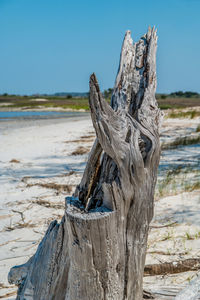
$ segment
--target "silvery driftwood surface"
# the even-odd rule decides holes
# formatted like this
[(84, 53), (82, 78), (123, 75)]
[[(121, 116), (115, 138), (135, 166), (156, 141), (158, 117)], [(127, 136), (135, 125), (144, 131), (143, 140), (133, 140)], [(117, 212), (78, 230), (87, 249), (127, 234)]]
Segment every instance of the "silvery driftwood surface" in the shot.
[(100, 91), (96, 76), (92, 74), (90, 80), (90, 91), (89, 102), (91, 110), (91, 115), (97, 138), (92, 148), (82, 180), (75, 192), (74, 196), (66, 198), (66, 209), (61, 223), (52, 222), (47, 231), (34, 256), (25, 265), (13, 267), (9, 274), (9, 282), (19, 285), (17, 299), (31, 299), (44, 300), (48, 299), (71, 300), (137, 300), (142, 299), (142, 282), (146, 251), (149, 224), (153, 216), (154, 198), (154, 192), (160, 155), (159, 134), (160, 114), (155, 97), (156, 83), (156, 56), (157, 38), (155, 29), (149, 28), (146, 34), (134, 45), (129, 31), (126, 33), (122, 47), (119, 68), (111, 101), (111, 106), (105, 101)]

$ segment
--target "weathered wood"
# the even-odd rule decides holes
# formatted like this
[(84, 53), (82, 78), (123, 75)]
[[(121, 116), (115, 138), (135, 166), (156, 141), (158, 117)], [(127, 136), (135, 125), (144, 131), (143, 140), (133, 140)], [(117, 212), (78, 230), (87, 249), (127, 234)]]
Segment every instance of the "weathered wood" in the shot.
[(189, 258), (187, 259), (174, 261), (172, 262), (161, 263), (157, 264), (153, 264), (145, 265), (144, 272), (144, 276), (153, 275), (159, 275), (172, 274), (184, 272), (189, 271), (199, 270), (200, 268), (200, 259), (198, 258)]
[[(130, 115), (134, 115), (137, 120), (145, 120), (141, 117), (144, 113), (144, 108), (146, 104), (142, 105), (143, 100), (148, 101), (147, 106), (151, 107), (152, 103), (152, 108), (157, 105), (155, 98), (156, 80), (156, 68), (155, 64), (156, 56), (156, 45), (157, 41), (156, 32), (154, 29), (149, 28), (147, 33), (137, 43), (133, 44), (130, 31), (127, 31), (123, 42), (121, 53), (119, 68), (115, 83), (111, 100), (111, 107), (116, 111), (121, 108), (130, 113)], [(102, 195), (101, 185), (103, 181), (107, 180), (112, 181), (117, 172), (117, 166), (109, 156), (105, 153), (102, 154), (103, 149), (97, 139), (94, 144), (89, 157), (87, 165), (85, 169), (83, 177), (79, 186), (77, 186), (74, 196), (79, 198), (84, 202), (86, 202), (86, 198), (90, 197), (91, 192), (96, 188), (95, 197), (101, 199)], [(100, 156), (100, 154), (102, 159), (101, 168), (98, 178), (95, 176)], [(140, 148), (142, 151), (142, 155), (145, 156), (145, 152), (143, 140), (140, 139)], [(157, 127), (156, 130), (158, 130), (160, 125), (158, 116), (158, 120), (152, 124)], [(93, 186), (93, 190), (89, 189), (89, 186)], [(148, 114), (147, 110), (144, 114)], [(144, 135), (142, 139), (146, 139)], [(99, 183), (97, 188), (97, 182)]]
[(11, 269), (8, 281), (20, 284), (17, 299), (32, 299), (99, 300), (138, 300), (143, 298), (142, 283), (149, 225), (153, 216), (154, 196), (160, 153), (159, 136), (160, 114), (155, 97), (156, 81), (156, 71), (155, 67), (157, 38), (155, 29), (149, 28), (147, 34), (142, 37), (138, 43), (133, 45), (129, 30), (126, 34), (121, 53), (119, 70), (117, 76), (110, 106), (104, 99), (100, 91), (96, 77), (93, 73), (90, 79), (90, 91), (89, 102), (91, 110), (91, 115), (97, 138), (91, 152), (81, 183), (77, 188), (73, 197), (67, 198), (65, 216), (60, 224), (52, 223), (38, 249), (34, 257), (25, 265)]
[[(59, 225), (56, 220), (51, 223), (46, 233), (35, 254), (26, 264), (14, 267), (10, 271), (8, 277), (8, 281), (14, 283), (19, 286), (17, 299), (61, 299), (61, 300), (66, 298), (62, 291), (67, 289), (67, 276), (69, 268), (68, 241), (68, 234), (66, 227), (65, 216)], [(56, 296), (54, 293), (56, 290)]]

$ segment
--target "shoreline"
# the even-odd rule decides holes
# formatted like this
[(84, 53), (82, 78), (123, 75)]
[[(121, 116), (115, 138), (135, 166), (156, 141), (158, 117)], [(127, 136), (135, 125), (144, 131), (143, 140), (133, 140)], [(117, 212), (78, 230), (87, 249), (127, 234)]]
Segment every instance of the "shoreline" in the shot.
[(74, 109), (70, 108), (54, 107), (47, 107), (39, 106), (34, 108), (24, 107), (12, 107), (8, 106), (6, 107), (0, 107), (0, 112), (9, 111), (7, 112), (16, 111), (27, 111), (42, 112), (42, 111), (46, 112), (50, 111), (65, 112), (89, 112), (89, 110), (83, 109)]
[[(65, 108), (57, 106), (56, 107), (52, 106), (48, 107), (42, 106), (30, 107), (26, 106), (20, 107), (4, 106), (0, 106), (0, 113), (3, 112), (30, 112), (28, 111), (37, 112), (69, 112), (86, 113), (90, 113), (90, 107), (89, 109), (79, 108), (81, 109), (69, 108)], [(188, 112), (195, 111), (200, 112), (200, 105), (196, 105), (198, 106), (192, 106), (176, 108), (170, 108), (164, 109), (160, 108), (160, 109), (165, 115), (165, 111), (167, 114), (171, 112), (185, 112), (190, 111)]]
[(4, 129), (9, 130), (13, 130), (21, 128), (36, 126), (40, 127), (44, 125), (45, 126), (53, 124), (56, 125), (60, 123), (66, 123), (75, 122), (81, 120), (90, 120), (90, 114), (87, 112), (72, 112), (72, 114), (66, 115), (61, 114), (53, 115), (36, 115), (32, 116), (32, 115), (28, 116), (24, 116), (4, 117), (0, 118), (0, 130), (1, 128), (0, 137), (2, 134)]

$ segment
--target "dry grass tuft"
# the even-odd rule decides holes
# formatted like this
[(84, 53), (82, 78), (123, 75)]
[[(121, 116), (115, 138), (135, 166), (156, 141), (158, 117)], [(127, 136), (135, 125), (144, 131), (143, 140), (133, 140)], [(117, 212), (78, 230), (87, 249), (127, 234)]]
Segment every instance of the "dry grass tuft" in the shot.
[[(72, 175), (76, 173), (74, 170), (72, 170), (67, 173), (63, 173), (59, 175), (56, 175), (56, 177), (67, 177)], [(21, 181), (26, 183), (29, 179), (35, 179), (35, 177), (25, 176), (21, 179)]]
[[(64, 176), (70, 176), (76, 173), (76, 172), (72, 170), (73, 171), (71, 171), (68, 173), (64, 174)], [(62, 176), (62, 175), (63, 174), (59, 175)]]
[(93, 142), (95, 137), (94, 135), (84, 135), (86, 136), (82, 136), (78, 139), (67, 141), (64, 142), (67, 143), (82, 143), (86, 142), (84, 143), (89, 142)]
[(4, 219), (9, 218), (13, 215), (10, 214), (8, 214), (0, 216), (0, 220)]
[(52, 182), (50, 183), (41, 183), (27, 184), (26, 187), (38, 186), (42, 187), (56, 190), (60, 192), (61, 192), (65, 191), (63, 192), (71, 193), (72, 189), (72, 185), (57, 184)]
[(22, 223), (20, 222), (15, 225), (6, 226), (5, 229), (5, 231), (11, 231), (16, 229), (27, 228), (32, 228), (36, 226), (35, 224), (28, 222), (26, 222)]
[(20, 163), (20, 161), (16, 159), (12, 159), (11, 161), (10, 159), (10, 163)]
[(32, 201), (32, 203), (37, 204), (41, 206), (42, 206), (49, 208), (60, 209), (64, 209), (64, 205), (65, 207), (64, 203), (56, 203), (40, 199), (36, 199), (38, 200)]
[(186, 186), (186, 190), (190, 191), (199, 190), (200, 188), (200, 181), (198, 181), (190, 185)]
[(200, 135), (198, 134), (192, 134), (194, 135), (180, 137), (176, 138), (174, 141), (168, 143), (164, 143), (161, 147), (162, 150), (170, 149), (174, 149), (178, 147), (179, 146), (184, 146), (188, 145), (197, 144), (200, 142)]
[(17, 294), (17, 291), (12, 291), (14, 292), (9, 292), (3, 295), (0, 295), (0, 299), (6, 298)]
[[(5, 285), (4, 283), (0, 282), (0, 289), (10, 288), (12, 286), (10, 285)], [(13, 286), (14, 286), (14, 285), (13, 284)]]
[(95, 137), (95, 135), (83, 135), (85, 136), (81, 136), (82, 141), (83, 140), (88, 139), (94, 139)]
[(196, 129), (196, 132), (200, 132), (200, 124), (199, 124)]
[(174, 111), (170, 112), (167, 116), (167, 118), (188, 118), (192, 119), (198, 117), (200, 117), (200, 111), (192, 110), (188, 110), (190, 111)]
[(78, 155), (82, 155), (88, 153), (90, 150), (91, 149), (81, 146), (79, 147), (74, 151), (70, 154), (73, 155), (75, 156)]

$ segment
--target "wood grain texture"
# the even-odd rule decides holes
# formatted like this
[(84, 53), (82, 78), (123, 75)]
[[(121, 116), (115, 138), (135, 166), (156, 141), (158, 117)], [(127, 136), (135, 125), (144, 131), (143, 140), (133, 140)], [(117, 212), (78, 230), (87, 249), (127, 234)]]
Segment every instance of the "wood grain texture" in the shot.
[(149, 224), (153, 216), (154, 194), (160, 155), (159, 133), (160, 121), (160, 114), (155, 97), (156, 81), (156, 54), (157, 38), (155, 28), (149, 28), (147, 33), (134, 45), (129, 31), (126, 33), (122, 47), (119, 68), (110, 105), (106, 102), (101, 93), (95, 74), (90, 76), (90, 92), (89, 101), (93, 125), (96, 132), (97, 138), (92, 148), (83, 177), (73, 196), (66, 199), (66, 207), (65, 214), (61, 223), (52, 223), (33, 258), (25, 265), (12, 268), (9, 275), (9, 282), (20, 284), (17, 299), (31, 299), (44, 300), (48, 299), (83, 300), (139, 300), (143, 298), (142, 280), (145, 261)]

